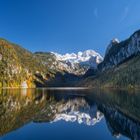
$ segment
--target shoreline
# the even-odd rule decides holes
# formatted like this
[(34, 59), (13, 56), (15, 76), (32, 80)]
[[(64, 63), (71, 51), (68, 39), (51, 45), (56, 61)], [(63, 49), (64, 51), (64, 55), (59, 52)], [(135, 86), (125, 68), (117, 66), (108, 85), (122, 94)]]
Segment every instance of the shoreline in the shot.
[(16, 87), (3, 87), (1, 88), (0, 89), (42, 89), (55, 90), (79, 90), (90, 89), (94, 89), (90, 87), (34, 87), (30, 88)]
[(24, 87), (1, 87), (0, 89), (5, 89), (3, 90), (10, 89), (14, 89), (12, 90), (16, 89), (20, 89), (21, 90), (26, 89), (27, 90), (32, 89), (36, 89), (51, 90), (90, 90), (94, 89), (98, 90), (96, 89), (101, 90), (109, 90), (107, 89), (114, 90), (125, 90), (123, 91), (131, 90), (129, 91), (136, 90), (140, 90), (140, 87), (130, 88), (124, 87), (126, 88), (119, 87), (121, 88), (117, 87), (32, 87), (28, 88)]

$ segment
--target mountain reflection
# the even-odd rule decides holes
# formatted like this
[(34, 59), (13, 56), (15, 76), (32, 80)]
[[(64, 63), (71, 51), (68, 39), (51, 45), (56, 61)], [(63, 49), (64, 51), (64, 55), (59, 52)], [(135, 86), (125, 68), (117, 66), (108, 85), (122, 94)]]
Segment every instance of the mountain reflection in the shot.
[(105, 91), (95, 90), (76, 90), (72, 91), (68, 90), (67, 91), (63, 90), (56, 90), (34, 89), (16, 89), (18, 90), (12, 89), (7, 90), (0, 90), (0, 136), (4, 135), (25, 125), (31, 122), (38, 123), (44, 122), (49, 123), (51, 122), (54, 123), (61, 120), (66, 121), (72, 122), (76, 122), (80, 124), (82, 123), (86, 125), (94, 125), (100, 122), (103, 117), (105, 118), (108, 128), (112, 135), (118, 137), (121, 135), (127, 136), (128, 138), (137, 140), (140, 139), (140, 96), (138, 91), (132, 92), (112, 90), (114, 91), (103, 90)]

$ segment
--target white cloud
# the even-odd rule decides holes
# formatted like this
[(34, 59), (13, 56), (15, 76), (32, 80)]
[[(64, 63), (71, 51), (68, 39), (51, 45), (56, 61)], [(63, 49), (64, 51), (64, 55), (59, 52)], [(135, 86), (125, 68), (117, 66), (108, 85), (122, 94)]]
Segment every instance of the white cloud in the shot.
[(129, 12), (129, 8), (130, 7), (126, 6), (123, 11), (120, 22), (123, 22), (127, 17)]
[(98, 8), (95, 8), (94, 11), (94, 15), (97, 19), (99, 17), (98, 10)]

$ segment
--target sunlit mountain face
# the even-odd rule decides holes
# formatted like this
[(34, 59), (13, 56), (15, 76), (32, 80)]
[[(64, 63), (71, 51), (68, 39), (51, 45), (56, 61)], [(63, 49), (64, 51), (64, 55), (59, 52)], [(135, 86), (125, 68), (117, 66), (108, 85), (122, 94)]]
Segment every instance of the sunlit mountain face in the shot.
[(126, 91), (101, 91), (91, 90), (87, 91), (83, 90), (60, 90), (30, 89), (24, 89), (20, 90), (1, 90), (0, 93), (0, 136), (3, 137), (12, 133), (16, 133), (20, 127), (26, 129), (26, 125), (32, 125), (32, 123), (39, 124), (43, 123), (45, 126), (50, 125), (55, 125), (61, 121), (68, 123), (72, 123), (76, 125), (83, 125), (92, 128), (96, 127), (97, 123), (99, 125), (106, 121), (107, 130), (111, 133), (113, 137), (119, 138), (125, 136), (129, 138), (138, 140), (140, 137), (140, 102), (139, 104), (140, 95), (137, 93), (130, 93)]

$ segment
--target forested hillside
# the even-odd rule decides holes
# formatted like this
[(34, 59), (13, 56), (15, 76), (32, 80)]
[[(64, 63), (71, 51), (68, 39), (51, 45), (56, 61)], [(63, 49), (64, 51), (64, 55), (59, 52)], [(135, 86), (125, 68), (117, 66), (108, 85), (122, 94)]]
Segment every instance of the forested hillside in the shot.
[[(34, 87), (37, 85), (34, 83), (40, 83), (44, 84), (43, 81), (42, 79), (44, 79), (44, 80), (47, 79), (47, 76), (51, 76), (51, 73), (47, 71), (47, 66), (43, 64), (41, 60), (32, 53), (27, 50), (23, 48), (18, 45), (12, 43), (6, 40), (2, 39), (0, 39), (0, 87)], [(42, 77), (43, 78), (41, 79), (40, 77)]]

